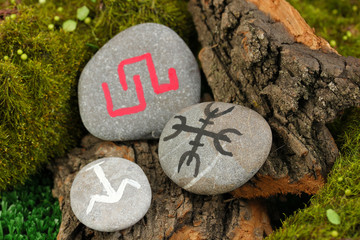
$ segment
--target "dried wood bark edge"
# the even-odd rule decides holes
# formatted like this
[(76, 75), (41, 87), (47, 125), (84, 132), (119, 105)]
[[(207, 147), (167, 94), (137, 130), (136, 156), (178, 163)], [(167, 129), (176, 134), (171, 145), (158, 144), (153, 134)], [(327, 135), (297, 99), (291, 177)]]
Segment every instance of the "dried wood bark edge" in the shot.
[(281, 22), (290, 34), (294, 37), (295, 41), (303, 44), (307, 46), (311, 49), (316, 50), (320, 49), (326, 52), (332, 52), (337, 53), (337, 51), (333, 48), (330, 45), (326, 40), (316, 35), (314, 29), (311, 28), (301, 16), (298, 11), (285, 0), (246, 0), (256, 5), (260, 11), (270, 15), (272, 19), (276, 21)]

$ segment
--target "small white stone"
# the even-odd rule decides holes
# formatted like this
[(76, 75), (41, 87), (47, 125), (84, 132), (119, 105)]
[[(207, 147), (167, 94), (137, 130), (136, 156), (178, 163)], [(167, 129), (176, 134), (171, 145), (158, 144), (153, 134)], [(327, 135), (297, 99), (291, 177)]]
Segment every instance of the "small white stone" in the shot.
[(99, 159), (87, 165), (81, 169), (75, 178), (71, 188), (70, 197), (71, 207), (75, 215), (84, 225), (97, 231), (110, 232), (121, 230), (130, 227), (139, 221), (145, 215), (149, 208), (151, 203), (151, 188), (146, 176), (140, 167), (127, 159), (111, 157)]
[(267, 122), (263, 119), (261, 115), (250, 109), (239, 105), (217, 102), (207, 102), (194, 105), (182, 110), (169, 120), (164, 129), (160, 138), (159, 149), (159, 155), (160, 163), (166, 175), (181, 187), (191, 192), (199, 194), (210, 195), (219, 194), (231, 191), (241, 186), (254, 176), (261, 167), (267, 158), (271, 148), (272, 142), (272, 137), (271, 130)]

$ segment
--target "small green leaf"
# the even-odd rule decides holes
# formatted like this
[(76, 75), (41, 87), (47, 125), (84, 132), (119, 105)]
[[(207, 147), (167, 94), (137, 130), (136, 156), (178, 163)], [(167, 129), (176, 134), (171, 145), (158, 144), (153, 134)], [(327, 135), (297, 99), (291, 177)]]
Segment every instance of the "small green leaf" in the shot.
[(90, 11), (86, 6), (84, 6), (82, 7), (77, 9), (77, 18), (81, 21), (82, 21), (89, 15)]
[(97, 1), (95, 0), (90, 0), (94, 3)]
[(71, 32), (75, 30), (77, 26), (77, 23), (73, 20), (68, 20), (64, 22), (62, 26), (65, 32)]
[(332, 209), (327, 209), (326, 214), (327, 217), (330, 223), (337, 225), (341, 223), (340, 216)]
[(100, 47), (94, 44), (88, 43), (86, 43), (86, 46), (88, 46), (94, 49), (98, 50)]

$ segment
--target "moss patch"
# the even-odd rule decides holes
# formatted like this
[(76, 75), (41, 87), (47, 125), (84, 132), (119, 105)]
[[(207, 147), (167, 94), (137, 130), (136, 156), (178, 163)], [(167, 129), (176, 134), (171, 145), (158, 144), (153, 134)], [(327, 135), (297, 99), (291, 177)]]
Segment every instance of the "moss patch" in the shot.
[(107, 40), (119, 32), (124, 30), (129, 27), (140, 23), (149, 22), (160, 23), (168, 26), (180, 35), (188, 45), (195, 31), (190, 13), (187, 10), (187, 1), (181, 0), (156, 0), (120, 1), (104, 0), (105, 8), (99, 13), (99, 17), (94, 26), (94, 33), (97, 38)]
[(343, 56), (352, 56), (360, 58), (360, 2), (357, 0), (319, 0), (315, 1), (309, 0), (288, 0), (300, 13), (309, 25), (315, 29), (315, 33), (325, 39)]
[[(360, 239), (360, 150), (360, 111), (357, 109), (352, 109), (349, 113), (345, 115), (345, 121), (340, 121), (345, 132), (338, 138), (341, 145), (341, 155), (336, 161), (325, 185), (311, 200), (310, 206), (305, 209), (299, 211), (285, 220), (282, 227), (267, 239), (329, 239), (335, 236), (342, 238)], [(340, 217), (340, 224), (333, 224), (326, 214), (328, 209), (334, 210)]]
[[(39, 166), (47, 162), (52, 158), (63, 155), (70, 148), (77, 144), (83, 132), (77, 105), (77, 81), (82, 69), (93, 53), (115, 34), (133, 25), (145, 22), (155, 22), (164, 24), (175, 30), (186, 40), (192, 29), (191, 19), (184, 1), (175, 0), (167, 1), (163, 0), (113, 1), (108, 0), (100, 1), (83, 0), (59, 1), (40, 1), (34, 0), (8, 1), (0, 0), (0, 5), (3, 9), (0, 13), (0, 162), (0, 191), (25, 181), (30, 175), (35, 173)], [(90, 11), (87, 22), (77, 19), (77, 9), (85, 5)], [(63, 31), (63, 23), (69, 20), (76, 22), (76, 28), (70, 32)]]
[(17, 18), (4, 20), (0, 24), (0, 84), (0, 170), (0, 191), (8, 186), (24, 182), (42, 163), (47, 162), (49, 158), (64, 154), (67, 149), (76, 143), (81, 134), (81, 127), (79, 117), (77, 113), (76, 94), (78, 72), (84, 65), (91, 55), (88, 50), (86, 44), (89, 38), (76, 34), (65, 33), (61, 30), (49, 30), (48, 25), (52, 20), (56, 12), (54, 5), (48, 7), (53, 9), (52, 14), (45, 15), (43, 6), (30, 7), (23, 5), (18, 5), (15, 10)]

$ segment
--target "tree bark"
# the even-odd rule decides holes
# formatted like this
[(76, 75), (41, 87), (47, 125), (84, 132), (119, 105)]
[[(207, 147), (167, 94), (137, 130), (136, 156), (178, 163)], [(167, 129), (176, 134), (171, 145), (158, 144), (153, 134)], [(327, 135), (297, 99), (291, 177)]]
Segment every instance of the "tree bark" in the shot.
[[(264, 202), (260, 200), (243, 200), (234, 198), (229, 194), (214, 196), (203, 196), (189, 193), (176, 185), (164, 174), (160, 165), (157, 152), (158, 146), (156, 141), (113, 142), (103, 141), (89, 135), (82, 140), (82, 148), (77, 148), (72, 150), (67, 157), (57, 159), (49, 167), (54, 174), (54, 184), (53, 195), (59, 199), (62, 218), (58, 239), (74, 240), (79, 239), (168, 239), (176, 240), (185, 239), (261, 239), (272, 232), (270, 222)], [(153, 194), (151, 206), (145, 217), (132, 227), (124, 230), (111, 233), (105, 233), (92, 230), (86, 227), (78, 221), (71, 209), (69, 196), (72, 183), (78, 171), (88, 163), (102, 157), (121, 157), (137, 163), (143, 169), (149, 180)]]
[(254, 178), (242, 187), (233, 192), (234, 196), (247, 198), (266, 197), (277, 194), (292, 193), (298, 194), (303, 193), (314, 194), (322, 185), (338, 154), (338, 149), (328, 129), (325, 124), (334, 120), (338, 113), (347, 108), (360, 105), (360, 60), (352, 57), (342, 57), (324, 40), (316, 36), (294, 8), (284, 0), (191, 0), (189, 5), (202, 47), (199, 56), (203, 71), (212, 90), (216, 101), (229, 102), (244, 105), (260, 113), (270, 124), (273, 134), (273, 144), (271, 152), (265, 164)]

